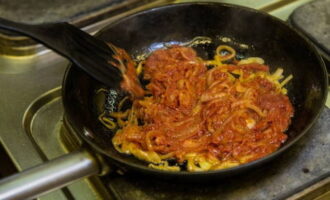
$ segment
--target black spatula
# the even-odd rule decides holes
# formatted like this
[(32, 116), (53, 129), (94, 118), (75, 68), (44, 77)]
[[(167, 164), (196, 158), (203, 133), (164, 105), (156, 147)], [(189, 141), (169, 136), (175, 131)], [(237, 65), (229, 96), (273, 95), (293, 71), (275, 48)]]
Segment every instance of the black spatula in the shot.
[(65, 22), (61, 23), (55, 23), (32, 25), (19, 23), (0, 18), (0, 28), (16, 32), (30, 37), (67, 58), (77, 66), (99, 81), (108, 86), (114, 87), (118, 87), (122, 77), (120, 71), (116, 68), (109, 64), (109, 61), (117, 62), (111, 57), (115, 54), (115, 50), (102, 41)]

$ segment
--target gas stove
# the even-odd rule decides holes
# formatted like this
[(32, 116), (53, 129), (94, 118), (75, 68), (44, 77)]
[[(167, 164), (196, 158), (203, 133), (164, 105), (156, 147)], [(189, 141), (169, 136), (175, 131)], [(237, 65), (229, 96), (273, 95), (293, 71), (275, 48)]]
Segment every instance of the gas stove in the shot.
[[(313, 199), (317, 190), (321, 184), (323, 190), (330, 185), (330, 158), (329, 154), (330, 144), (330, 109), (325, 108), (319, 119), (310, 131), (295, 145), (280, 157), (262, 167), (239, 176), (208, 183), (196, 184), (170, 182), (137, 176), (128, 175), (120, 171), (112, 170), (106, 176), (95, 176), (77, 181), (66, 187), (38, 198), (43, 200), (100, 199), (110, 199), (129, 200), (133, 199), (152, 200), (171, 199), (175, 200), (190, 199), (194, 200), (215, 199), (245, 200), (272, 199)], [(61, 98), (61, 84), (63, 76), (68, 65), (68, 61), (55, 53), (29, 41), (28, 45), (21, 48), (17, 46), (9, 51), (9, 55), (0, 55), (0, 105), (0, 131), (0, 141), (18, 171), (34, 166), (78, 149), (85, 144), (74, 133), (65, 119)], [(150, 1), (138, 6), (128, 6), (112, 15), (108, 13), (112, 11), (97, 12), (91, 11), (87, 16), (93, 16), (93, 21), (85, 15), (69, 18), (74, 24), (78, 24), (84, 30), (92, 34), (110, 22), (137, 10), (157, 5), (168, 1)], [(288, 1), (268, 0), (224, 0), (220, 2), (232, 3), (259, 9), (285, 20), (295, 8), (311, 0)], [(102, 12), (102, 17), (95, 17)], [(17, 41), (12, 43), (17, 45)]]

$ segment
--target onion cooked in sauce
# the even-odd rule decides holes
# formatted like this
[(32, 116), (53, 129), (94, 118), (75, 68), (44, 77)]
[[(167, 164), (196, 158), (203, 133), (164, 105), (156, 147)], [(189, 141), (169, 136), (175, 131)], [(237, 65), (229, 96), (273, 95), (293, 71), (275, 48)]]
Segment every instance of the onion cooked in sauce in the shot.
[[(235, 59), (235, 55), (221, 55), (222, 48), (231, 54), (235, 54), (235, 50), (230, 47), (222, 45), (218, 47), (213, 60), (203, 60), (197, 56), (196, 52), (190, 47), (174, 46), (154, 51), (143, 63), (143, 79), (148, 81), (145, 91), (141, 91), (142, 88), (128, 86), (127, 79), (137, 83), (137, 79), (134, 64), (128, 62), (131, 66), (127, 68), (127, 72), (123, 84), (123, 88), (129, 91), (134, 90), (133, 94), (143, 98), (132, 98), (132, 108), (108, 114), (119, 124), (115, 135), (112, 141), (116, 149), (120, 152), (133, 155), (138, 158), (148, 162), (150, 167), (165, 170), (180, 170), (179, 164), (186, 164), (186, 171), (200, 171), (221, 169), (235, 166), (256, 160), (276, 151), (287, 138), (285, 132), (289, 125), (294, 111), (283, 85), (292, 78), (290, 75), (282, 85), (279, 81), (283, 78), (281, 68), (271, 75), (268, 66), (263, 64), (262, 58), (252, 58), (239, 61)], [(169, 159), (176, 160), (177, 164), (171, 165)], [(208, 66), (213, 67), (208, 70)]]

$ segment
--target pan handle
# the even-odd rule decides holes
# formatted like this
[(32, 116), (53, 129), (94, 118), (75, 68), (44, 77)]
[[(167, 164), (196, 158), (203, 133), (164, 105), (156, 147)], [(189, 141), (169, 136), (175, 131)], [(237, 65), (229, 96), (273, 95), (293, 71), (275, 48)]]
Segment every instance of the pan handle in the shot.
[(101, 166), (95, 157), (86, 150), (81, 150), (68, 154), (34, 167), (0, 180), (0, 200), (9, 200), (13, 199), (17, 200), (22, 199), (31, 199), (51, 191), (58, 189), (67, 185), (78, 179), (92, 175), (98, 174), (101, 170)]

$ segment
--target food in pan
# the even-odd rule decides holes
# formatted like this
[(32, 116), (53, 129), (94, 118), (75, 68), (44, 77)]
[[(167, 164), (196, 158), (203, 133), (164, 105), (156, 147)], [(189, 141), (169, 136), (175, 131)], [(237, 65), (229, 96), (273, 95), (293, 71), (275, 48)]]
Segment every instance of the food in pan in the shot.
[[(117, 60), (125, 60), (126, 68), (122, 73), (126, 74), (122, 86), (133, 95), (124, 97), (119, 104), (116, 112), (103, 113), (99, 118), (102, 123), (116, 132), (112, 140), (113, 145), (119, 152), (132, 155), (149, 163), (149, 167), (165, 170), (180, 171), (180, 170), (195, 171), (215, 170), (233, 167), (259, 159), (277, 150), (287, 139), (285, 132), (289, 125), (294, 112), (284, 85), (291, 79), (293, 75), (283, 78), (283, 69), (279, 68), (272, 74), (262, 58), (252, 57), (238, 60), (234, 49), (229, 46), (223, 45), (218, 46), (213, 60), (204, 60), (197, 56), (193, 48), (175, 45), (168, 48), (156, 50), (146, 59), (138, 64), (136, 68), (134, 63), (125, 52), (118, 49), (121, 53)], [(146, 83), (143, 90), (138, 83), (138, 76)], [(132, 105), (127, 108), (127, 104)]]

